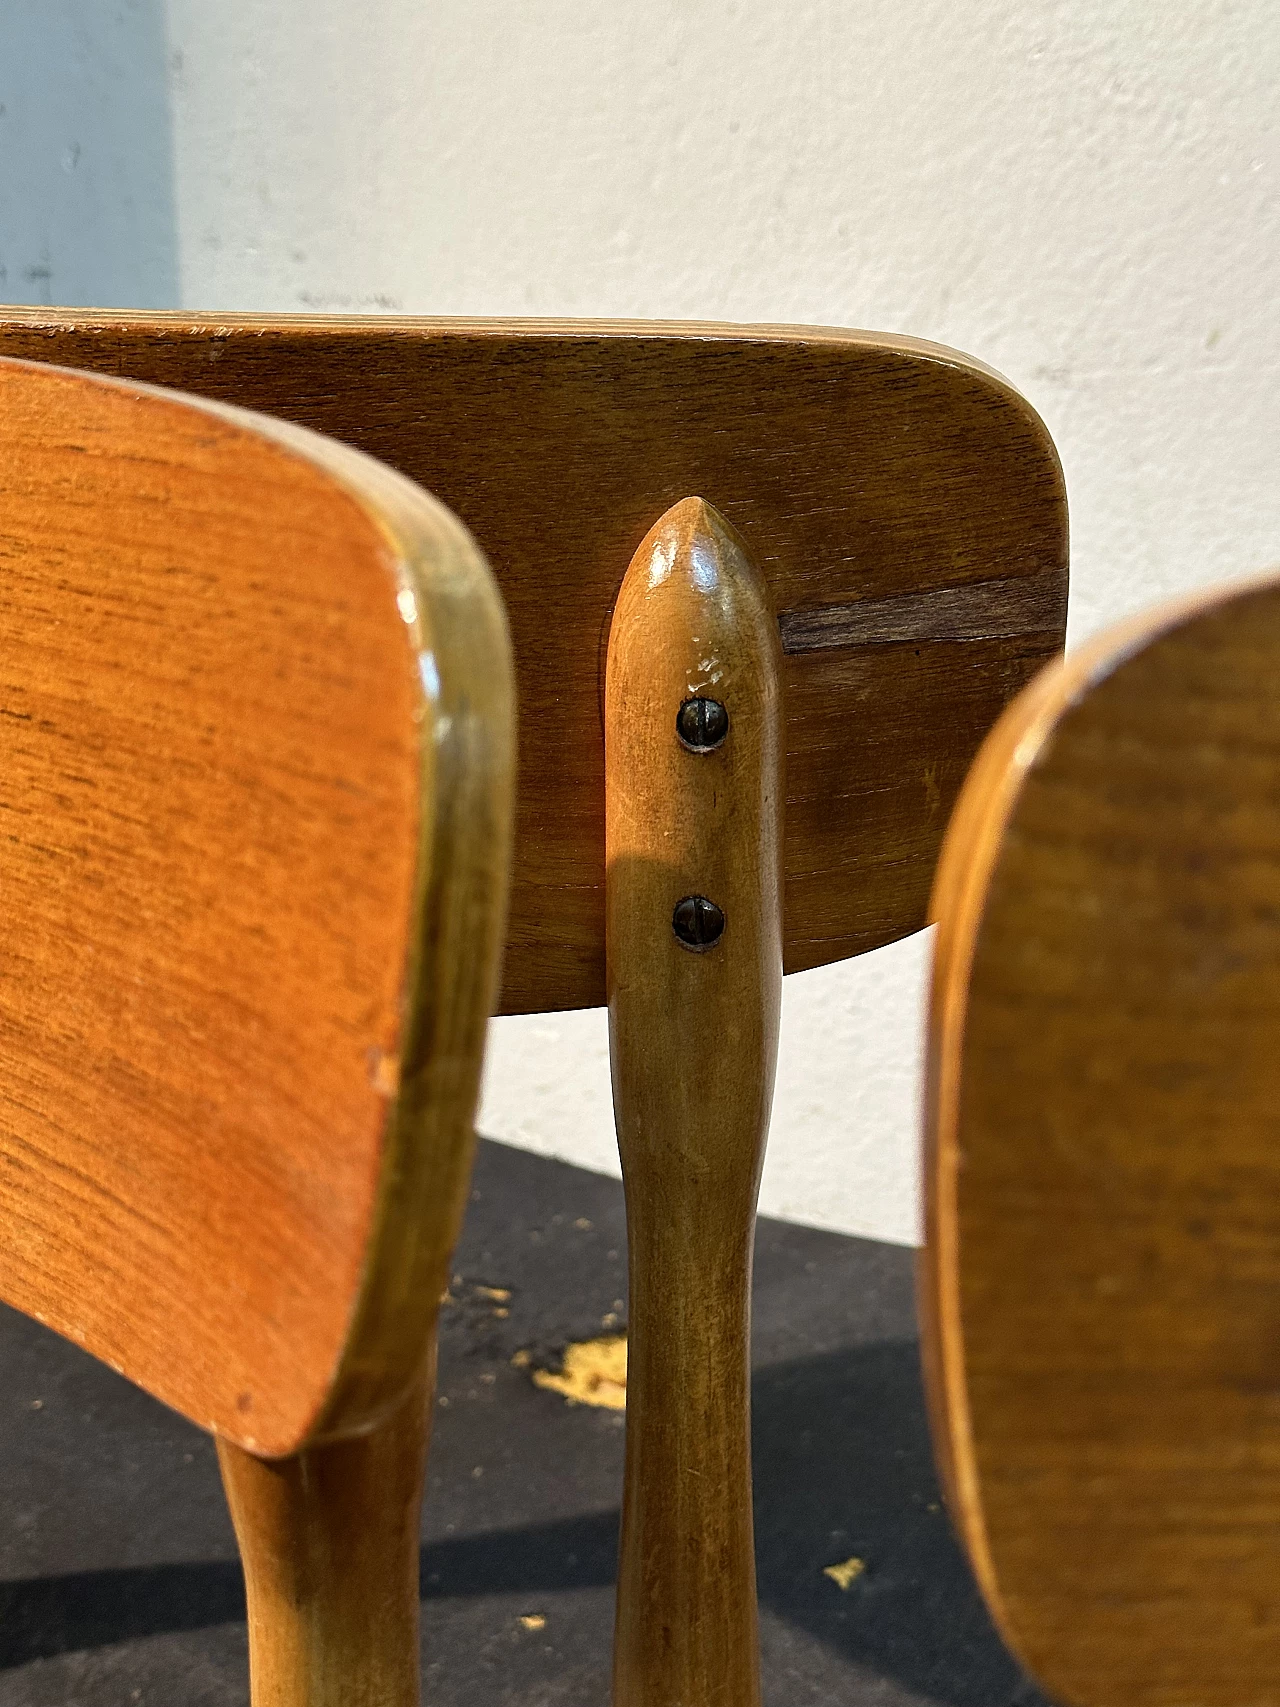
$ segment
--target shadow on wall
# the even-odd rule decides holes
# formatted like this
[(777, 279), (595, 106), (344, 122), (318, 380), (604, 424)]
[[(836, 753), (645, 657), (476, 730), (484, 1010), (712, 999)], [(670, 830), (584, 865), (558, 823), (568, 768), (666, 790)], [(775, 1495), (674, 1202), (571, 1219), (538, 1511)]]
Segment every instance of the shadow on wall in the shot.
[(0, 0), (0, 299), (9, 303), (158, 308), (178, 306), (179, 290), (167, 51), (163, 0), (39, 0)]

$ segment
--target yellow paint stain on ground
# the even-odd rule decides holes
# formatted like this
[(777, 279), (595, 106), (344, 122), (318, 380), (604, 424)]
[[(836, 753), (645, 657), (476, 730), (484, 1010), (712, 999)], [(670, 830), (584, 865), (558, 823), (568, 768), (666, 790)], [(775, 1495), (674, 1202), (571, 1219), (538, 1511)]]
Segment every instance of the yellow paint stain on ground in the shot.
[(545, 1628), (547, 1620), (542, 1614), (520, 1615), (519, 1622), (528, 1631), (537, 1631)]
[(627, 1343), (625, 1334), (609, 1334), (589, 1341), (570, 1344), (565, 1351), (562, 1368), (558, 1372), (540, 1369), (533, 1370), (532, 1379), (537, 1386), (561, 1394), (570, 1404), (582, 1404), (622, 1411), (626, 1406)]
[(865, 1561), (856, 1557), (851, 1557), (844, 1562), (825, 1567), (822, 1573), (835, 1582), (840, 1589), (847, 1592), (855, 1580), (864, 1573), (866, 1568)]

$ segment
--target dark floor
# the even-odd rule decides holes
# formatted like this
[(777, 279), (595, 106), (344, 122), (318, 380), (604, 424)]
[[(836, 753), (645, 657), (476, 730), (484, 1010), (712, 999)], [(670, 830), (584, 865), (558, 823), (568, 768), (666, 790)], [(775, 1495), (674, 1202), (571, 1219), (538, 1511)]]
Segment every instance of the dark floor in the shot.
[[(622, 1190), (614, 1181), (485, 1142), (442, 1331), (440, 1386), (423, 1535), (423, 1691), (434, 1707), (604, 1707), (607, 1697), (623, 1427), (620, 1413), (568, 1405), (511, 1363), (519, 1349), (543, 1356), (625, 1320)], [(1001, 1650), (947, 1526), (931, 1467), (915, 1348), (909, 1251), (762, 1220), (756, 1256), (754, 1418), (757, 1539), (765, 1694), (768, 1707), (898, 1707), (927, 1702), (959, 1707), (1032, 1707), (1042, 1701)], [(89, 1358), (23, 1318), (1, 1312), (0, 1329), (0, 1707), (108, 1707), (137, 1702), (226, 1707), (248, 1700), (242, 1585), (210, 1440)], [(856, 1554), (866, 1571), (842, 1591), (822, 1570)]]

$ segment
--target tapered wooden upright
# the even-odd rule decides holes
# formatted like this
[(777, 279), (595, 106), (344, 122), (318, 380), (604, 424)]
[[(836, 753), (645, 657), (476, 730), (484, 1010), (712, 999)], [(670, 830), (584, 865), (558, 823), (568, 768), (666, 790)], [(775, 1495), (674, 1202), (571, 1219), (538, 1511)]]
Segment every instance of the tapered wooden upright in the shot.
[(750, 1281), (755, 1208), (773, 1090), (781, 987), (780, 852), (781, 782), (780, 645), (761, 579), (735, 533), (711, 505), (690, 497), (663, 515), (640, 546), (621, 588), (610, 630), (605, 701), (608, 985), (615, 1113), (626, 1189), (630, 1272), (627, 1446), (614, 1665), (614, 1707), (753, 1707), (760, 1701), (750, 1462), (749, 1369)]
[(423, 1375), (388, 1418), (364, 1435), (315, 1445), (282, 1460), (262, 1460), (223, 1440), (218, 1443), (219, 1460), (245, 1571), (253, 1707), (419, 1707), (419, 1528), (435, 1369), (434, 1325), (430, 1353)]

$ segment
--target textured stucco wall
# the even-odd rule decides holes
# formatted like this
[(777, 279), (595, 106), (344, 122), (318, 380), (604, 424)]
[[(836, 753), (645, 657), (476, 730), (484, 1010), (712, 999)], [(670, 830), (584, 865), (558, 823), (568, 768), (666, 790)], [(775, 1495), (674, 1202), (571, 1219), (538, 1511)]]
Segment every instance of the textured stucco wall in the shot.
[[(961, 7), (938, 0), (615, 0), (589, 7), (576, 0), (361, 0), (0, 0), (0, 296), (26, 301), (485, 314), (593, 314), (830, 322), (905, 331), (966, 348), (1008, 373), (1043, 413), (1061, 449), (1073, 506), (1073, 638), (1166, 592), (1280, 560), (1280, 319), (1274, 301), (1280, 270), (1280, 13), (1271, 0), (1194, 0), (1160, 7), (1131, 0), (990, 0)], [(927, 944), (919, 940), (787, 982), (783, 1061), (763, 1206), (808, 1221), (908, 1241), (916, 1229), (914, 1143), (919, 1007)], [(613, 1165), (603, 1024), (596, 1014), (502, 1022), (497, 1028), (482, 1128), (604, 1169)]]

